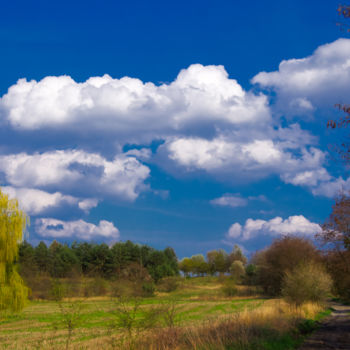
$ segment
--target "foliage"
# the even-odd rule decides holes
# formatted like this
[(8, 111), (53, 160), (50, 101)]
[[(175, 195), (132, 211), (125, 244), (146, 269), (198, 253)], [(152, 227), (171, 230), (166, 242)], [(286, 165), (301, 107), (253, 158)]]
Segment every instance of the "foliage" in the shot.
[(320, 260), (320, 255), (313, 243), (307, 239), (295, 236), (286, 236), (277, 239), (266, 249), (257, 253), (253, 258), (252, 262), (257, 265), (258, 282), (263, 288), (266, 293), (272, 295), (280, 295), (281, 292), (283, 279), (286, 272), (291, 271), (297, 266), (301, 264), (306, 264)]
[(24, 307), (28, 296), (28, 289), (24, 284), (22, 279), (17, 270), (16, 261), (18, 257), (18, 243), (22, 240), (24, 231), (28, 222), (26, 214), (19, 209), (17, 200), (10, 200), (7, 195), (0, 191), (0, 311), (3, 310), (9, 309), (13, 311), (19, 311)]
[(176, 277), (165, 277), (158, 282), (157, 289), (158, 291), (165, 292), (169, 293), (174, 291), (178, 288), (179, 284), (178, 278)]
[(214, 250), (207, 252), (207, 256), (208, 270), (212, 275), (216, 273), (216, 272), (223, 273), (227, 271), (229, 262), (228, 261), (228, 254), (222, 249), (218, 249), (220, 250)]
[(234, 260), (230, 267), (230, 273), (236, 282), (240, 282), (244, 276), (245, 274), (245, 269), (243, 264), (242, 261), (238, 260)]
[(331, 277), (329, 275), (321, 265), (313, 263), (300, 265), (291, 271), (287, 271), (283, 280), (282, 295), (287, 301), (294, 304), (299, 307), (306, 302), (312, 302), (321, 303), (325, 301), (331, 291), (332, 283)]
[(235, 281), (231, 279), (226, 279), (224, 282), (222, 289), (223, 292), (225, 296), (231, 297), (237, 295), (238, 291)]
[(337, 197), (333, 206), (330, 216), (322, 226), (322, 232), (317, 235), (319, 239), (325, 246), (328, 250), (324, 257), (327, 267), (333, 278), (335, 287), (338, 294), (345, 299), (350, 300), (350, 195), (343, 193)]
[(233, 249), (231, 253), (229, 254), (228, 258), (229, 262), (229, 266), (231, 266), (234, 261), (238, 261), (242, 262), (243, 266), (247, 264), (247, 259), (244, 255), (241, 249), (238, 245), (235, 244)]
[(336, 197), (335, 203), (332, 208), (332, 212), (329, 217), (327, 221), (322, 225), (322, 232), (318, 236), (323, 242), (327, 244), (331, 244), (335, 249), (340, 250), (347, 249), (345, 250), (350, 250), (350, 197), (343, 193), (337, 199)]
[(105, 244), (79, 243), (75, 242), (70, 246), (55, 241), (48, 247), (42, 241), (34, 249), (29, 243), (25, 242), (21, 243), (19, 247), (19, 260), (22, 276), (27, 280), (33, 279), (36, 274), (47, 274), (51, 277), (56, 278), (66, 278), (76, 274), (82, 274), (87, 277), (98, 277), (106, 279), (126, 278), (133, 280), (149, 280), (153, 279), (157, 281), (162, 278), (169, 276), (175, 276), (179, 274), (177, 258), (173, 249), (169, 248), (159, 251), (150, 247), (135, 244), (130, 241), (124, 242), (119, 242), (110, 247)]
[(142, 285), (143, 296), (145, 297), (149, 297), (154, 296), (154, 295), (156, 288), (154, 282), (144, 282)]

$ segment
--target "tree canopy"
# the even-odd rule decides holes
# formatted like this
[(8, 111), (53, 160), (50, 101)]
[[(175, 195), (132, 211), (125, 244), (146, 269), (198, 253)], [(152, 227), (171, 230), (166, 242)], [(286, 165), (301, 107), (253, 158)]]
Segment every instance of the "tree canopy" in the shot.
[(24, 284), (22, 279), (17, 271), (16, 261), (18, 257), (18, 243), (22, 241), (24, 231), (28, 222), (28, 218), (24, 212), (19, 209), (17, 200), (14, 199), (10, 200), (9, 197), (0, 191), (0, 310), (10, 309), (13, 311), (18, 311), (22, 309), (27, 301), (28, 289)]

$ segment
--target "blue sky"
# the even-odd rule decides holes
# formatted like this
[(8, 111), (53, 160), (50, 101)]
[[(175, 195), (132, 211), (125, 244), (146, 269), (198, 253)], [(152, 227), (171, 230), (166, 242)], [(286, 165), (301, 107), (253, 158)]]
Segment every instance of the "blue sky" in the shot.
[(340, 136), (326, 130), (326, 120), (339, 115), (333, 104), (349, 102), (350, 70), (350, 37), (335, 24), (339, 19), (336, 1), (269, 1), (235, 1), (131, 1), (127, 2), (113, 1), (50, 1), (15, 1), (3, 3), (0, 15), (0, 127), (0, 184), (4, 192), (19, 199), (20, 205), (30, 216), (29, 241), (35, 244), (41, 240), (110, 242), (129, 239), (159, 248), (173, 246), (179, 257), (200, 253), (216, 248), (230, 249), (236, 242), (249, 252), (263, 247), (282, 234), (293, 233), (312, 237), (330, 213), (334, 195), (350, 188), (350, 180), (342, 167), (331, 159), (328, 146)]

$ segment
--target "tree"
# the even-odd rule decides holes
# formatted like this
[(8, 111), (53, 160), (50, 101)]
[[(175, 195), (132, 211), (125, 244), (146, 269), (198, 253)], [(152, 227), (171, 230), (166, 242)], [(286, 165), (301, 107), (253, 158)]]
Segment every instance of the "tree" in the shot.
[(244, 277), (245, 273), (245, 269), (243, 264), (242, 261), (238, 260), (236, 260), (231, 264), (230, 269), (230, 273), (236, 282), (240, 282), (243, 277)]
[(342, 193), (335, 201), (330, 216), (322, 226), (322, 232), (317, 235), (318, 238), (328, 249), (325, 259), (328, 271), (330, 272), (333, 278), (335, 287), (340, 296), (346, 299), (350, 300), (350, 197)]
[(212, 274), (215, 274), (216, 272), (223, 273), (227, 271), (229, 266), (228, 265), (228, 254), (222, 249), (218, 249), (220, 250), (215, 250), (207, 252), (208, 271)]
[(49, 257), (49, 253), (48, 249), (46, 245), (42, 240), (35, 248), (34, 253), (35, 260), (36, 264), (41, 272), (48, 272), (49, 268), (49, 262), (50, 264)]
[(307, 239), (295, 236), (285, 236), (285, 237), (274, 240), (270, 247), (260, 252), (253, 258), (253, 262), (257, 265), (258, 280), (259, 284), (263, 287), (265, 292), (272, 295), (278, 295), (281, 293), (282, 283), (285, 273), (294, 269), (296, 265), (304, 264), (308, 264), (312, 262), (316, 262), (320, 260), (319, 253), (313, 243)]
[(18, 245), (22, 240), (24, 231), (28, 222), (28, 218), (24, 212), (19, 209), (18, 202), (14, 199), (10, 200), (9, 197), (0, 191), (0, 311), (3, 310), (9, 309), (13, 311), (19, 311), (25, 306), (28, 295), (28, 289), (24, 284), (22, 279), (17, 271), (17, 267), (16, 262), (18, 258)]
[(191, 259), (186, 257), (187, 258), (183, 258), (179, 263), (179, 267), (180, 271), (182, 271), (187, 278), (191, 272), (193, 268), (192, 260)]
[(350, 196), (343, 194), (336, 198), (335, 203), (332, 208), (333, 209), (328, 219), (322, 226), (322, 232), (316, 236), (321, 239), (325, 244), (331, 244), (337, 251), (341, 251), (345, 249), (350, 251)]
[(244, 255), (241, 249), (238, 245), (235, 244), (233, 249), (231, 253), (230, 253), (228, 258), (230, 267), (234, 261), (241, 261), (243, 265), (246, 265), (247, 261), (247, 259)]

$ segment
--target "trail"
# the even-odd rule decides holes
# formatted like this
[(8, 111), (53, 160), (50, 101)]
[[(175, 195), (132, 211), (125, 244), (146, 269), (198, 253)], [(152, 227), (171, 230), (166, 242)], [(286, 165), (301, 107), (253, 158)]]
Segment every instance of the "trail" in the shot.
[(319, 329), (316, 330), (304, 343), (299, 349), (300, 350), (350, 350), (350, 306), (347, 306), (332, 302), (331, 306), (334, 310), (331, 315), (323, 320)]

